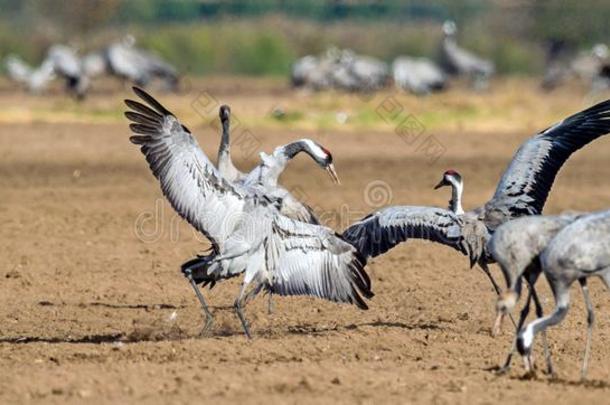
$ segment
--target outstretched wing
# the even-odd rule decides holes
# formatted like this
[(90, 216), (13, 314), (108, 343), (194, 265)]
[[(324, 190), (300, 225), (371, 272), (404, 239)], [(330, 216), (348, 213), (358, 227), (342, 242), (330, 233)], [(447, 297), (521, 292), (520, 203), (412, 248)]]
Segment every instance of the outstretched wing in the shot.
[(400, 243), (412, 238), (429, 240), (447, 245), (465, 254), (469, 252), (466, 242), (462, 236), (462, 221), (457, 215), (445, 209), (430, 207), (404, 206), (392, 206), (374, 212), (347, 228), (341, 236), (350, 243), (366, 258), (375, 257), (388, 251)]
[(524, 215), (541, 214), (543, 208), (558, 171), (571, 154), (597, 138), (610, 132), (610, 99), (569, 117), (534, 136), (522, 144), (502, 177), (491, 201), (492, 208), (504, 210), (506, 215), (513, 217)]
[(362, 297), (373, 298), (370, 280), (364, 269), (365, 259), (350, 245), (328, 228), (299, 222), (279, 215), (274, 218), (273, 231), (266, 257), (269, 264), (274, 270), (270, 290), (278, 295), (308, 295), (336, 302), (351, 303), (362, 309), (369, 308)]
[(130, 138), (131, 142), (139, 146), (145, 156), (154, 175), (160, 181), (162, 191), (176, 212), (210, 240), (218, 252), (219, 245), (231, 234), (235, 216), (242, 212), (246, 197), (238, 188), (221, 177), (189, 131), (175, 116), (145, 91), (134, 86), (134, 91), (147, 105), (131, 100), (124, 101), (133, 110), (125, 113), (126, 117), (131, 120), (130, 129), (136, 134)]

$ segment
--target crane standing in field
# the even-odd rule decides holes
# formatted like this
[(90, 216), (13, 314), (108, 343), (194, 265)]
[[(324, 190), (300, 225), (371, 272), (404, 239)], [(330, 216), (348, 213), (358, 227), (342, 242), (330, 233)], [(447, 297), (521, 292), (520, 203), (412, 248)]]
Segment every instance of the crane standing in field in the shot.
[(179, 78), (176, 69), (170, 64), (159, 57), (136, 47), (134, 37), (130, 35), (119, 42), (111, 44), (105, 51), (105, 55), (109, 71), (116, 76), (142, 87), (147, 86), (152, 79), (157, 78), (163, 81), (169, 90), (176, 90), (178, 85)]
[[(526, 280), (529, 292), (524, 306), (521, 312), (516, 331), (519, 332), (528, 315), (532, 298), (535, 305), (537, 317), (543, 317), (543, 309), (534, 286), (542, 271), (539, 259), (540, 255), (550, 242), (563, 228), (579, 218), (581, 214), (564, 214), (556, 216), (545, 216), (537, 215), (518, 218), (503, 224), (494, 232), (487, 246), (489, 253), (493, 259), (500, 267), (506, 281), (507, 289), (498, 298), (496, 307), (497, 317), (492, 330), (494, 336), (499, 333), (503, 318), (512, 312), (521, 295), (522, 285), (522, 279)], [(553, 368), (547, 342), (546, 333), (543, 333), (545, 356), (547, 360), (547, 371), (553, 375)], [(513, 352), (515, 347), (513, 346), (504, 364), (498, 371), (505, 372), (509, 370)]]
[(415, 58), (403, 56), (395, 59), (392, 65), (392, 71), (394, 82), (397, 87), (411, 92), (417, 95), (425, 95), (445, 89), (447, 82), (447, 78), (443, 71), (431, 60), (424, 58)]
[(587, 337), (581, 372), (581, 378), (585, 380), (587, 372), (591, 346), (592, 333), (594, 322), (594, 313), (588, 290), (587, 281), (589, 277), (599, 276), (610, 290), (610, 211), (602, 212), (585, 216), (564, 227), (552, 240), (541, 255), (541, 261), (542, 269), (551, 287), (555, 299), (556, 307), (550, 315), (534, 320), (519, 332), (517, 339), (517, 349), (523, 357), (526, 369), (529, 374), (533, 373), (533, 365), (531, 357), (531, 352), (534, 340), (536, 334), (560, 323), (565, 317), (568, 311), (570, 301), (569, 290), (571, 285), (576, 281), (580, 283), (583, 293), (587, 310)]
[(469, 256), (471, 267), (477, 262), (490, 278), (498, 294), (500, 290), (491, 276), (487, 265), (493, 261), (486, 248), (487, 243), (495, 230), (502, 224), (514, 218), (541, 213), (558, 171), (571, 154), (597, 138), (610, 132), (610, 99), (567, 118), (530, 138), (520, 146), (502, 177), (491, 200), (475, 210), (464, 212), (461, 203), (463, 179), (455, 170), (446, 171), (437, 187), (451, 186), (453, 191), (450, 209), (410, 206), (390, 206), (374, 212), (344, 230), (343, 237), (351, 243), (366, 257), (374, 257), (386, 252), (398, 244), (410, 238), (425, 239), (445, 244)]
[(52, 63), (56, 74), (64, 79), (67, 91), (80, 99), (84, 98), (90, 84), (90, 80), (85, 74), (81, 60), (74, 49), (65, 45), (56, 44), (51, 47), (48, 52), (47, 57)]
[(464, 75), (469, 77), (474, 88), (478, 90), (486, 88), (489, 80), (495, 71), (495, 65), (490, 61), (486, 60), (459, 46), (456, 39), (457, 27), (454, 21), (446, 21), (443, 25), (443, 38), (441, 43), (440, 56), (440, 63), (445, 72), (450, 75)]
[(251, 336), (243, 311), (244, 306), (263, 289), (278, 295), (309, 295), (337, 302), (351, 303), (362, 309), (368, 308), (363, 298), (371, 298), (370, 280), (364, 269), (365, 261), (356, 249), (329, 228), (296, 221), (282, 215), (267, 201), (249, 193), (241, 186), (224, 179), (200, 148), (188, 129), (169, 111), (151, 96), (139, 88), (134, 88), (134, 92), (148, 105), (126, 99), (127, 106), (133, 109), (125, 114), (133, 123), (129, 126), (135, 134), (130, 141), (139, 146), (154, 174), (160, 182), (163, 193), (177, 212), (194, 227), (208, 238), (212, 244), (212, 251), (205, 261), (199, 261), (196, 266), (183, 266), (184, 273), (193, 286), (209, 324), (212, 318), (197, 283), (213, 283), (245, 273), (234, 307), (247, 337)]
[[(229, 106), (223, 104), (218, 111), (222, 127), (222, 134), (218, 154), (218, 170), (223, 177), (244, 186), (247, 191), (259, 196), (263, 196), (274, 204), (283, 215), (296, 220), (313, 224), (320, 224), (312, 208), (305, 203), (300, 201), (289, 191), (278, 184), (278, 179), (283, 172), (290, 160), (300, 153), (305, 152), (321, 167), (325, 169), (336, 183), (340, 183), (333, 164), (332, 154), (325, 148), (310, 139), (303, 139), (276, 148), (271, 156), (260, 152), (261, 162), (250, 173), (246, 174), (238, 170), (233, 163), (230, 148), (230, 119), (231, 111)], [(272, 312), (271, 292), (269, 294), (268, 312)], [(197, 259), (193, 260), (192, 264), (196, 263)]]
[(386, 86), (390, 77), (388, 65), (382, 61), (370, 56), (360, 55), (348, 49), (339, 49), (331, 46), (323, 55), (317, 56), (308, 55), (299, 59), (293, 63), (291, 70), (291, 84), (296, 87), (306, 87), (316, 90), (321, 90), (333, 88), (342, 90), (366, 92), (380, 89)]

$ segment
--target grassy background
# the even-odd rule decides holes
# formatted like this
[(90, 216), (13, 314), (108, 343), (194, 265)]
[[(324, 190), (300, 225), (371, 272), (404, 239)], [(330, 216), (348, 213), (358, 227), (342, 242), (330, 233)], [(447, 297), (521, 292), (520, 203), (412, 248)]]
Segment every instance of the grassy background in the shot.
[(437, 0), (376, 1), (276, 0), (251, 1), (247, 0), (72, 0), (68, 8), (59, 0), (0, 0), (0, 58), (9, 53), (17, 53), (32, 63), (40, 63), (50, 43), (62, 42), (77, 46), (82, 52), (97, 49), (127, 33), (134, 34), (142, 46), (153, 50), (173, 63), (184, 73), (207, 74), (286, 75), (292, 62), (299, 56), (319, 53), (331, 45), (351, 48), (360, 53), (369, 54), (390, 62), (399, 55), (436, 57), (441, 34), (440, 27), (444, 19), (451, 18), (458, 21), (460, 41), (464, 46), (494, 60), (500, 73), (513, 74), (537, 74), (542, 70), (544, 62), (543, 45), (548, 38), (562, 38), (574, 49), (590, 47), (593, 43), (610, 39), (610, 2), (599, 0), (569, 0), (546, 2), (529, 1)]

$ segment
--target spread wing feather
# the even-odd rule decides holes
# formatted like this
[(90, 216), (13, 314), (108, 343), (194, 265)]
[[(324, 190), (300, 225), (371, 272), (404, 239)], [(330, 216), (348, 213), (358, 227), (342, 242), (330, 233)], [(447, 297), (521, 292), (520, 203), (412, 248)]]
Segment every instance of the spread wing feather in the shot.
[(189, 130), (169, 111), (151, 96), (135, 86), (133, 91), (148, 105), (132, 100), (125, 100), (126, 105), (133, 110), (125, 113), (126, 117), (133, 122), (129, 128), (136, 134), (130, 138), (131, 142), (140, 146), (141, 151), (145, 156), (154, 175), (160, 182), (163, 193), (177, 213), (211, 241), (216, 251), (232, 232), (230, 216), (243, 210), (245, 198), (241, 190), (221, 177), (215, 168), (201, 149)]
[(548, 195), (558, 172), (567, 159), (576, 151), (597, 138), (610, 132), (610, 99), (569, 117), (534, 136), (521, 145), (501, 179), (491, 202), (494, 207), (488, 207), (503, 210), (505, 216), (514, 217), (525, 215), (541, 214)]
[(350, 243), (366, 258), (375, 257), (388, 251), (400, 243), (412, 238), (429, 240), (447, 245), (463, 253), (468, 255), (468, 248), (462, 235), (462, 221), (458, 216), (448, 210), (432, 207), (402, 206), (391, 206), (375, 212), (352, 225), (345, 230), (342, 237)]
[(268, 253), (267, 257), (275, 257), (275, 270), (271, 284), (271, 292), (281, 295), (306, 295), (326, 299), (331, 301), (355, 304), (362, 309), (368, 309), (363, 297), (372, 298), (371, 283), (369, 278), (364, 269), (366, 261), (354, 248), (331, 230), (324, 227), (298, 222), (282, 216), (276, 216), (273, 227), (273, 237), (271, 241), (274, 253)]

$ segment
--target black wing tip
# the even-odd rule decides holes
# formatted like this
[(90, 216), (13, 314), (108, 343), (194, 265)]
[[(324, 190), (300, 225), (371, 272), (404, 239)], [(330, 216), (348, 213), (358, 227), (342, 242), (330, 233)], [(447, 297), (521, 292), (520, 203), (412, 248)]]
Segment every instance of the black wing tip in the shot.
[(135, 112), (130, 110), (131, 111), (126, 111), (124, 112), (124, 116), (129, 120), (133, 122), (141, 122), (137, 120), (138, 115), (139, 114)]
[(162, 115), (174, 115), (168, 110), (158, 101), (150, 94), (141, 88), (137, 86), (132, 86), (133, 92), (142, 100), (158, 113)]
[(606, 111), (610, 112), (610, 99), (606, 99), (606, 100), (600, 102), (586, 109), (585, 111)]
[(568, 122), (572, 122), (575, 120), (581, 120), (595, 118), (610, 118), (610, 99), (597, 103), (568, 117), (565, 121)]
[(132, 86), (132, 91), (139, 97), (143, 99), (145, 99), (148, 97), (153, 97), (142, 88), (138, 86)]
[(365, 270), (366, 261), (363, 258), (358, 252), (354, 252), (354, 258), (350, 264), (350, 268), (352, 273), (353, 288), (352, 293), (353, 300), (352, 303), (356, 305), (359, 309), (368, 310), (368, 306), (362, 297), (363, 296), (368, 299), (374, 298), (374, 294), (371, 290), (371, 283), (370, 278)]
[(369, 308), (367, 304), (363, 301), (361, 297), (358, 296), (358, 298), (355, 302), (354, 304), (360, 309), (363, 310), (368, 310)]
[(141, 145), (145, 143), (143, 138), (144, 138), (143, 136), (139, 135), (133, 135), (135, 136), (130, 136), (129, 139), (130, 142), (136, 145)]

